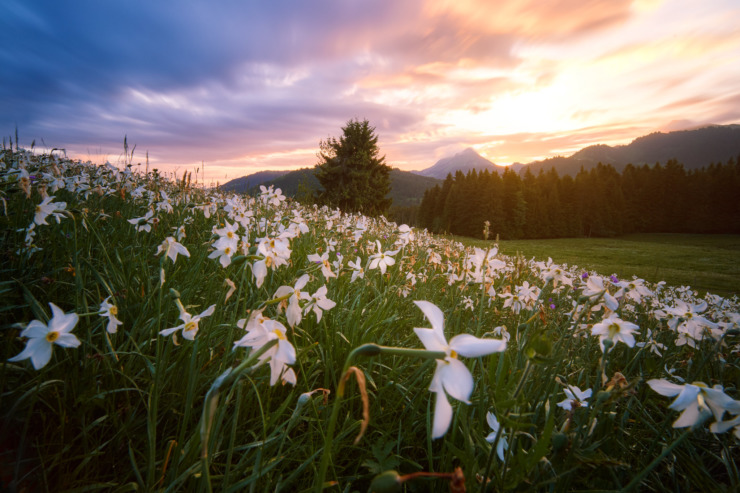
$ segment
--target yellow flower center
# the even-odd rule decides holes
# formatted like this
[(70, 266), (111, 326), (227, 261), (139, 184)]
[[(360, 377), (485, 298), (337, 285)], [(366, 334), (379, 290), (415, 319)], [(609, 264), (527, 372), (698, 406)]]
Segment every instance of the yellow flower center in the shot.
[(230, 232), (227, 232), (227, 236), (228, 238), (232, 238), (234, 237), (234, 233), (232, 231), (228, 231)]
[(617, 323), (613, 323), (608, 327), (609, 333), (609, 339), (613, 338), (616, 334), (620, 333), (620, 327)]
[(273, 332), (280, 340), (287, 340), (287, 339), (283, 333), (278, 329), (274, 329)]
[(191, 322), (186, 323), (183, 330), (185, 332), (197, 329), (198, 325), (197, 322), (189, 321)]
[(458, 355), (456, 351), (452, 350), (450, 352), (450, 357), (454, 359), (457, 359), (458, 357)]
[(47, 342), (52, 343), (56, 341), (59, 337), (59, 333), (56, 331), (51, 331), (46, 334), (45, 338)]
[(109, 308), (109, 313), (114, 316), (116, 316), (118, 312), (118, 310), (116, 306), (114, 305)]

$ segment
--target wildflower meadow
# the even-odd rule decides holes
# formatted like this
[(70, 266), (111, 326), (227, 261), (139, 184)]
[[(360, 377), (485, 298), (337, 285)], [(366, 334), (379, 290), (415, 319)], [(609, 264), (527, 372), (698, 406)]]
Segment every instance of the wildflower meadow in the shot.
[(492, 240), (483, 248), (474, 248), (385, 220), (297, 203), (271, 187), (254, 197), (225, 194), (197, 182), (190, 173), (167, 177), (127, 161), (116, 166), (72, 161), (58, 151), (45, 154), (4, 147), (0, 155), (2, 243), (0, 381), (0, 484), (11, 491), (554, 491), (737, 491), (740, 487), (740, 303), (737, 297), (699, 296), (689, 287), (652, 283), (504, 254)]

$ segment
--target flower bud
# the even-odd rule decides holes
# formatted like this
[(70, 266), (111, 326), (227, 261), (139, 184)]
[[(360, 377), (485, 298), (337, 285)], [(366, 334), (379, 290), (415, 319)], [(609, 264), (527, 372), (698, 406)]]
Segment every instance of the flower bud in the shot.
[(368, 490), (368, 493), (393, 493), (401, 490), (401, 478), (397, 471), (389, 470), (377, 475), (372, 481)]

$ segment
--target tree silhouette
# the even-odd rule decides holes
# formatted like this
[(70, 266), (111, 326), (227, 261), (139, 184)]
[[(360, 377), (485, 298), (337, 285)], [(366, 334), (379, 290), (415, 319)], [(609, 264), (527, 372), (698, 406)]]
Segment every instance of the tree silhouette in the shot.
[(379, 155), (378, 138), (375, 134), (375, 128), (371, 126), (366, 118), (364, 121), (351, 120), (342, 128), (343, 134), (338, 140), (332, 137), (320, 142), (319, 160), (315, 175), (323, 189), (318, 192), (317, 199), (319, 203), (338, 208), (346, 212), (359, 212), (371, 216), (375, 216), (386, 213), (392, 201), (387, 195), (390, 191), (390, 167), (384, 163), (385, 157)]

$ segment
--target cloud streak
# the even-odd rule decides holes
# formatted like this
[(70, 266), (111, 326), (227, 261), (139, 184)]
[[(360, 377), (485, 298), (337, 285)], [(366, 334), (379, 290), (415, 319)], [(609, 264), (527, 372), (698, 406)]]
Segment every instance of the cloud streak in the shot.
[(6, 49), (0, 53), (0, 131), (11, 134), (16, 124), (26, 146), (32, 138), (83, 156), (92, 153), (118, 157), (124, 134), (162, 170), (189, 168), (204, 162), (213, 179), (234, 178), (260, 169), (295, 168), (314, 165), (319, 140), (338, 133), (349, 118), (368, 118), (377, 129), (388, 162), (407, 170), (426, 167), (442, 156), (472, 145), (496, 162), (531, 161), (596, 143), (624, 143), (651, 130), (701, 124), (737, 122), (740, 72), (740, 10), (729, 1), (713, 0), (698, 6), (692, 1), (509, 1), (493, 3), (455, 0), (430, 2), (301, 1), (193, 3), (177, 5), (139, 0), (128, 2), (60, 2), (9, 0), (0, 19), (0, 41)]

